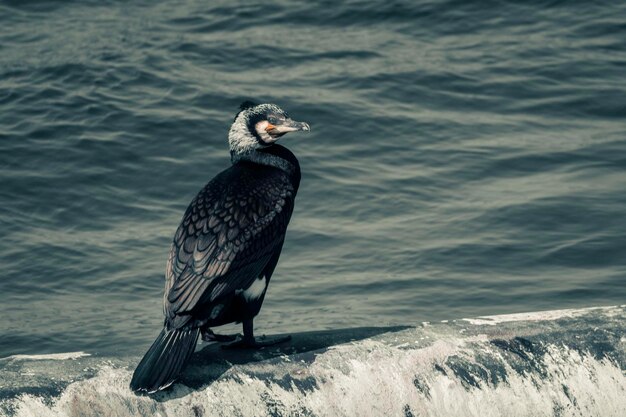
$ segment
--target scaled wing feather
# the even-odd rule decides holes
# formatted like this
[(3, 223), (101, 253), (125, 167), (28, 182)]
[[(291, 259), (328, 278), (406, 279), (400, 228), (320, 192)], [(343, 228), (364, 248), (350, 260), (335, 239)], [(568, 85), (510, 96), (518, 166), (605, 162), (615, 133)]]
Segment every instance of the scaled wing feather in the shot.
[(215, 177), (194, 199), (187, 210), (174, 238), (167, 264), (164, 303), (166, 319), (170, 326), (180, 327), (190, 319), (189, 314), (196, 308), (212, 302), (241, 288), (246, 288), (263, 270), (275, 251), (280, 249), (293, 205), (293, 188), (284, 174), (276, 173), (269, 178), (245, 171), (232, 172), (232, 168)]

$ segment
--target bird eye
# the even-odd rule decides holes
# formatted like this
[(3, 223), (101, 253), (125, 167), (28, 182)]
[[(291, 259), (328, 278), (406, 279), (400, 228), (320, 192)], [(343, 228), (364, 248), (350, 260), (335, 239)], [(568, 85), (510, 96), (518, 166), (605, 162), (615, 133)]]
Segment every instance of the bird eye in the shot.
[(277, 118), (274, 116), (269, 116), (268, 118), (268, 122), (271, 124), (277, 124), (278, 122)]

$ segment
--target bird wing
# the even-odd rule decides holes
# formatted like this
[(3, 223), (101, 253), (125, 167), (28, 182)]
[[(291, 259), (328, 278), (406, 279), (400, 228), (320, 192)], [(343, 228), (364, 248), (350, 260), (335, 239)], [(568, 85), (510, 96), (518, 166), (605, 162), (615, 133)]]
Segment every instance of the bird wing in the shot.
[(164, 308), (167, 321), (172, 327), (180, 327), (190, 320), (190, 312), (197, 307), (214, 301), (239, 289), (246, 289), (263, 270), (276, 251), (280, 249), (293, 207), (295, 191), (285, 174), (275, 169), (255, 170), (235, 165), (214, 178), (194, 199), (187, 210), (173, 240), (166, 270), (166, 283), (164, 299)]

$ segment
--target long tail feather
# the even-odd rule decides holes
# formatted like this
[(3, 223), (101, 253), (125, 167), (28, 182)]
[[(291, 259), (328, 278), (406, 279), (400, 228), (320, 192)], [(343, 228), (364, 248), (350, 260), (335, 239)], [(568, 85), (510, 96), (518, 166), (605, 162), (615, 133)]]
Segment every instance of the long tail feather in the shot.
[(172, 384), (180, 374), (186, 365), (194, 351), (200, 331), (198, 328), (168, 330), (164, 328), (136, 368), (131, 381), (130, 386), (133, 391), (143, 391), (148, 393), (152, 393), (166, 388)]

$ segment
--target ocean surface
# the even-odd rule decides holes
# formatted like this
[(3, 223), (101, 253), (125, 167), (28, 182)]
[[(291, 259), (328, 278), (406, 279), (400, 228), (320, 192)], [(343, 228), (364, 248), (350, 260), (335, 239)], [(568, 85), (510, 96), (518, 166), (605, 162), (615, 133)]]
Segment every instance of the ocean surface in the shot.
[(230, 164), (226, 134), (240, 103), (248, 99), (277, 104), (312, 127), (310, 134), (291, 134), (280, 140), (300, 159), (303, 177), (285, 246), (256, 326), (258, 333), (302, 332), (364, 326), (392, 326), (481, 315), (620, 304), (626, 302), (626, 2), (540, 1), (523, 2), (475, 1), (259, 2), (171, 0), (161, 1), (2, 1), (0, 11), (0, 357), (84, 351), (92, 355), (140, 357), (160, 331), (165, 264), (171, 240), (189, 202), (206, 182)]

